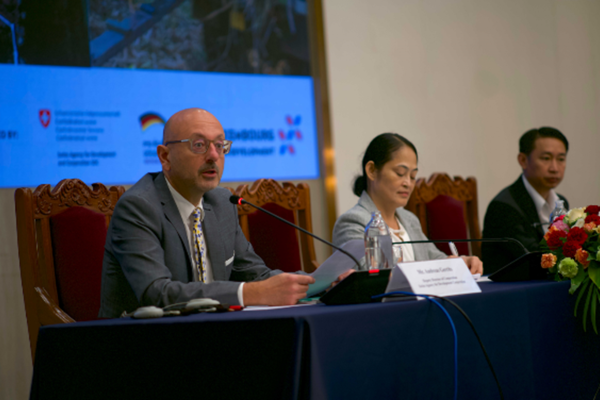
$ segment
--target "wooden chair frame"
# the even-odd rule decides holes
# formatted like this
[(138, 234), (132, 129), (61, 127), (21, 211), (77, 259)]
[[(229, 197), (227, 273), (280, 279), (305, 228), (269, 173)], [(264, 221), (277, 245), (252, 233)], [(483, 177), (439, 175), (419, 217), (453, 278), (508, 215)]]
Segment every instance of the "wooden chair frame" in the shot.
[(93, 184), (91, 189), (79, 179), (64, 179), (59, 182), (51, 192), (49, 184), (39, 185), (33, 193), (29, 188), (18, 188), (15, 193), (15, 201), (19, 254), (21, 275), (32, 357), (34, 359), (39, 327), (47, 325), (74, 322), (73, 318), (60, 308), (56, 281), (50, 225), (50, 217), (58, 214), (70, 207), (77, 206), (84, 207), (104, 214), (108, 225), (116, 202), (125, 191), (123, 186), (113, 186), (109, 189), (98, 183)]
[[(273, 179), (259, 179), (249, 188), (247, 184), (242, 184), (235, 190), (235, 194), (258, 206), (262, 206), (268, 203), (274, 203), (286, 209), (294, 211), (294, 223), (312, 233), (312, 221), (310, 195), (310, 190), (308, 184), (302, 183), (295, 185), (289, 182), (283, 182), (281, 185)], [(300, 246), (300, 251), (303, 270), (308, 273), (313, 272), (319, 265), (316, 260), (313, 238), (300, 232), (295, 232), (299, 236)], [(248, 222), (248, 215), (256, 211), (256, 209), (248, 205), (238, 205), (238, 212), (241, 229), (248, 240), (250, 241), (250, 232)]]
[[(428, 237), (428, 225), (426, 208), (426, 204), (434, 199), (439, 195), (447, 195), (463, 203), (465, 221), (468, 231), (468, 237), (471, 239), (481, 239), (481, 232), (479, 223), (478, 210), (477, 185), (476, 178), (470, 176), (465, 180), (459, 176), (454, 176), (453, 180), (447, 173), (433, 173), (427, 181), (424, 177), (417, 181), (415, 188), (407, 204), (406, 209), (416, 214), (420, 221), (424, 233)], [(470, 243), (471, 254), (476, 256), (481, 257), (481, 243), (475, 242)]]

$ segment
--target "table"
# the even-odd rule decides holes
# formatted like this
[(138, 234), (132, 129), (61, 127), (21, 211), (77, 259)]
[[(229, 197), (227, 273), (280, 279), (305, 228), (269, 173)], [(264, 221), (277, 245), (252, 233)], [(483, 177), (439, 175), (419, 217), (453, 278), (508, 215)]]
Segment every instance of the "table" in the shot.
[[(284, 399), (414, 399), (453, 398), (452, 332), (448, 321), (437, 307), (426, 301), (401, 302), (335, 306), (316, 305), (266, 311), (205, 314), (154, 320), (121, 319), (48, 326), (40, 330), (30, 399), (56, 398), (117, 399), (121, 398)], [(568, 283), (540, 282), (480, 283), (483, 293), (452, 297), (471, 317), (487, 349), (507, 399), (592, 399), (600, 383), (600, 338), (591, 331), (584, 333), (579, 319), (573, 317), (574, 296), (568, 295)], [(495, 383), (473, 333), (457, 311), (446, 306), (458, 329), (459, 393), (459, 399), (500, 399)]]

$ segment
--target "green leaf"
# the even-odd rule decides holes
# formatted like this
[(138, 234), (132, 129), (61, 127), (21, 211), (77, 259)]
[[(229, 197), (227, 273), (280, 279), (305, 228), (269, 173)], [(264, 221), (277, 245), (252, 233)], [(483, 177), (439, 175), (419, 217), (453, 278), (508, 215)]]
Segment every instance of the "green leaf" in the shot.
[(578, 296), (576, 302), (574, 310), (574, 316), (577, 316), (577, 312), (579, 304), (579, 303), (585, 292), (588, 285), (589, 285), (590, 281), (589, 279), (584, 279), (584, 281), (581, 287), (580, 287)]
[(593, 286), (592, 287), (591, 291), (593, 292), (591, 303), (590, 313), (591, 315), (592, 325), (595, 333), (598, 334), (597, 326), (596, 321), (596, 302), (598, 298), (598, 288)]
[(584, 332), (587, 332), (586, 328), (587, 324), (587, 315), (590, 304), (591, 296), (594, 289), (594, 285), (590, 285), (592, 286), (589, 286), (589, 290), (587, 290), (588, 294), (586, 298), (582, 317), (583, 321), (583, 324)]
[(597, 261), (591, 261), (588, 267), (588, 272), (589, 276), (592, 281), (596, 286), (596, 287), (600, 287), (600, 266), (599, 266)]
[(589, 243), (586, 243), (586, 244), (582, 246), (582, 249), (588, 252), (588, 260), (595, 260), (597, 249), (597, 247), (596, 246)]
[(569, 291), (570, 294), (573, 294), (584, 280), (585, 279), (587, 275), (584, 269), (580, 267), (579, 266), (577, 275), (571, 279), (571, 285)]

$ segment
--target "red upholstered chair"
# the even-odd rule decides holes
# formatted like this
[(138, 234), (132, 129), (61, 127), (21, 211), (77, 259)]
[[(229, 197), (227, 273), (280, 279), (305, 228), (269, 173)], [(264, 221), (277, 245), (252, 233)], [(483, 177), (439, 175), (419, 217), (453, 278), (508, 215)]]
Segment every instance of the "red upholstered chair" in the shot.
[(40, 185), (34, 192), (27, 188), (16, 189), (15, 200), (20, 266), (32, 356), (34, 359), (39, 326), (96, 319), (100, 304), (100, 290), (102, 263), (107, 229), (115, 204), (125, 190), (122, 186), (114, 186), (108, 189), (102, 184), (94, 184), (91, 189), (78, 179), (64, 179), (51, 192), (49, 184)]
[[(302, 270), (309, 273), (314, 271), (319, 266), (316, 261), (313, 238), (274, 218), (259, 211), (248, 205), (238, 205), (238, 213), (242, 230), (256, 252), (270, 268), (291, 272)], [(235, 194), (282, 217), (287, 220), (296, 224), (312, 233), (312, 222), (310, 202), (310, 193), (308, 185), (304, 183), (296, 185), (284, 181), (282, 185), (271, 179), (261, 179), (254, 182), (250, 188), (245, 184), (238, 187)]]
[[(453, 179), (445, 173), (434, 173), (427, 181), (423, 178), (419, 179), (405, 209), (417, 214), (425, 235), (430, 239), (481, 239), (481, 233), (479, 224), (477, 197), (477, 185), (475, 177), (469, 177), (466, 181), (457, 175)], [(455, 243), (460, 255), (475, 255), (481, 258), (481, 243)], [(447, 254), (451, 254), (449, 246), (443, 242), (435, 245)]]

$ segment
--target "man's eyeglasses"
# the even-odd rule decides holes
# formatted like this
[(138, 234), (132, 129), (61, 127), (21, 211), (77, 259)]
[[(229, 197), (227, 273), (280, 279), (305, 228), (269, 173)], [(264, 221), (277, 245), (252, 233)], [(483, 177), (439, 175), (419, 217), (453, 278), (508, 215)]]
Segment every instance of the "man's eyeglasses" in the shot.
[(191, 151), (196, 154), (203, 154), (207, 152), (209, 147), (211, 143), (215, 146), (217, 153), (224, 155), (228, 154), (231, 148), (232, 141), (219, 139), (213, 141), (209, 140), (199, 137), (194, 138), (179, 140), (169, 141), (165, 143), (165, 146), (171, 144), (176, 143), (180, 143), (189, 142)]

